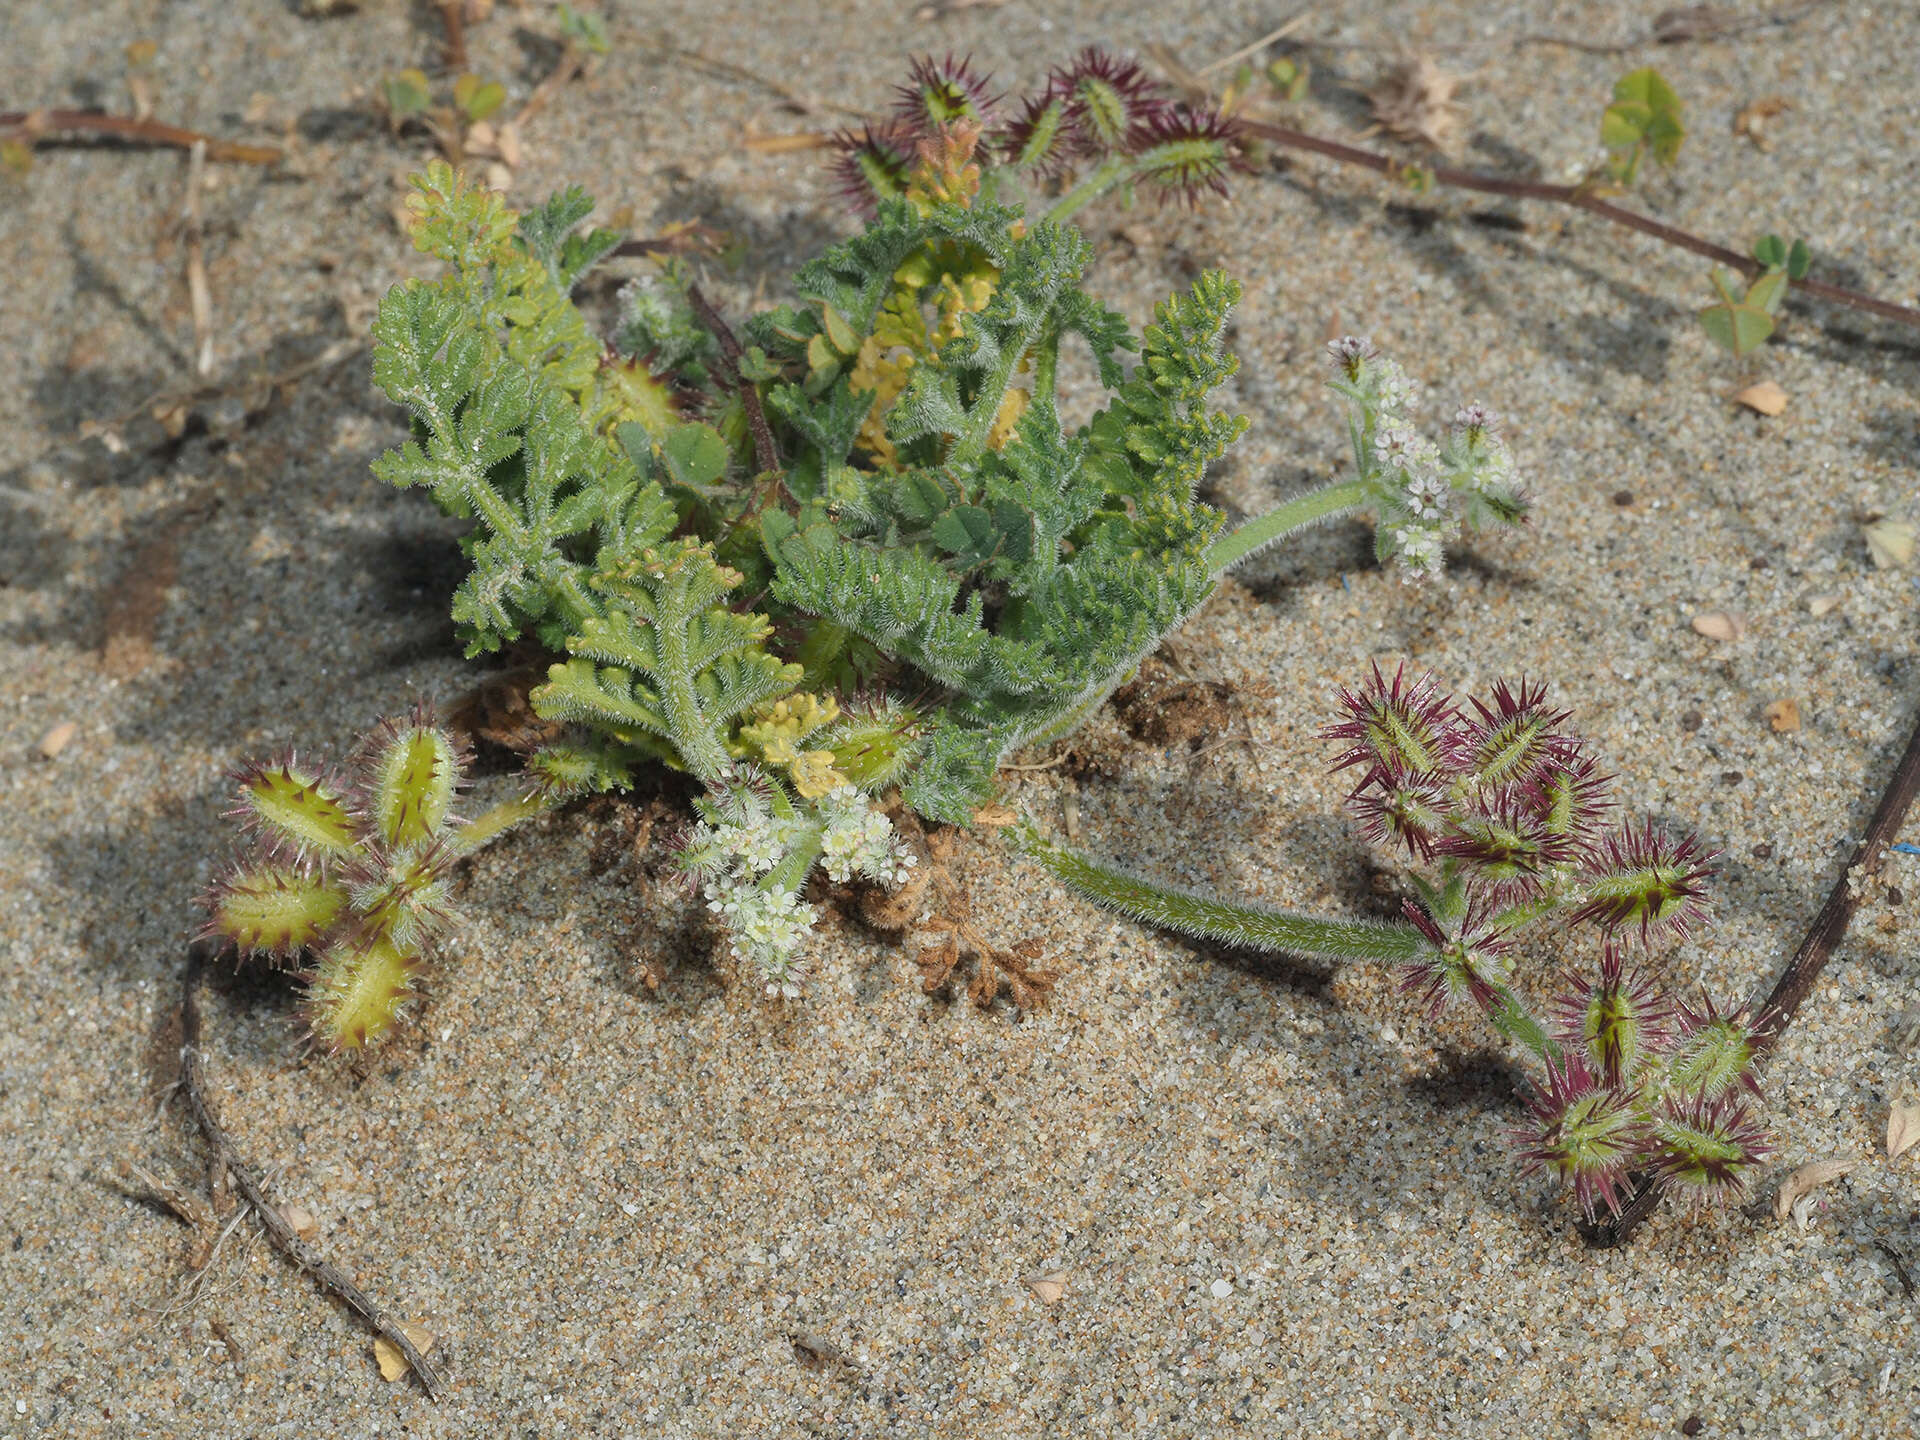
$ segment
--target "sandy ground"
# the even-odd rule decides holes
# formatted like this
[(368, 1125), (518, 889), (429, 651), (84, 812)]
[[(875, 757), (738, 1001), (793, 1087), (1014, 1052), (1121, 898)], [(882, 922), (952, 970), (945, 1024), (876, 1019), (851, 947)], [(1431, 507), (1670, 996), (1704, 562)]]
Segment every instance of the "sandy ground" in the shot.
[[(710, 960), (711, 936), (606, 804), (557, 816), (483, 855), (463, 882), (470, 926), (411, 1024), (361, 1064), (304, 1055), (279, 978), (223, 978), (208, 1000), (217, 1105), (342, 1264), (456, 1348), (448, 1402), (378, 1378), (367, 1332), (243, 1227), (228, 1239), (195, 1304), (174, 1308), (193, 1237), (117, 1187), (122, 1159), (201, 1188), (205, 1154), (178, 1106), (158, 1107), (178, 1047), (177, 978), (194, 895), (223, 849), (223, 770), (280, 744), (340, 748), (374, 715), (472, 684), (444, 613), (460, 564), (449, 522), (367, 472), (403, 429), (354, 348), (376, 297), (417, 264), (391, 220), (397, 177), (426, 153), (371, 116), (370, 76), (437, 56), (431, 6), (380, 4), (321, 20), (286, 2), (13, 6), (0, 50), (0, 104), (125, 103), (125, 46), (149, 38), (161, 117), (297, 146), (281, 173), (218, 165), (202, 199), (220, 384), (309, 367), (282, 390), (199, 402), (176, 439), (149, 412), (192, 382), (179, 153), (64, 144), (0, 190), (0, 339), (16, 381), (0, 390), (0, 987), (0, 1436), (1569, 1435), (1908, 1434), (1920, 1388), (1913, 1310), (1882, 1244), (1920, 1264), (1916, 1168), (1877, 1158), (1889, 1099), (1915, 1072), (1913, 904), (1877, 889), (1768, 1079), (1781, 1163), (1860, 1156), (1805, 1229), (1739, 1214), (1665, 1215), (1624, 1253), (1583, 1250), (1565, 1204), (1508, 1159), (1516, 1066), (1471, 1023), (1419, 1024), (1386, 975), (1306, 973), (1174, 941), (1096, 912), (984, 841), (961, 853), (975, 913), (1000, 934), (1042, 938), (1064, 977), (1046, 1010), (1023, 1016), (922, 994), (905, 950), (835, 918), (806, 1003), (773, 1004)], [(1071, 798), (1083, 843), (1166, 877), (1347, 912), (1383, 905), (1310, 731), (1369, 657), (1409, 657), (1463, 686), (1517, 671), (1548, 680), (1613, 758), (1629, 801), (1725, 851), (1715, 926), (1660, 955), (1671, 982), (1764, 990), (1817, 907), (1914, 721), (1916, 574), (1870, 563), (1862, 518), (1916, 518), (1916, 334), (1843, 311), (1792, 305), (1780, 339), (1741, 364), (1714, 352), (1689, 317), (1708, 297), (1704, 264), (1578, 216), (1451, 195), (1392, 194), (1367, 174), (1296, 160), (1246, 178), (1230, 208), (1091, 212), (1099, 291), (1137, 317), (1200, 264), (1245, 276), (1237, 402), (1253, 422), (1214, 493), (1247, 511), (1337, 471), (1343, 442), (1316, 355), (1329, 333), (1366, 330), (1447, 405), (1477, 397), (1501, 410), (1540, 507), (1527, 533), (1474, 545), (1443, 586), (1412, 591), (1371, 566), (1364, 528), (1342, 525), (1249, 570), (1176, 643), (1187, 676), (1228, 685), (1244, 744), (1157, 748), (1103, 714), (1084, 747), (1097, 765), (1023, 775), (1015, 793), (1059, 831)], [(1677, 173), (1649, 180), (1635, 204), (1734, 245), (1765, 227), (1808, 237), (1822, 274), (1913, 305), (1920, 276), (1920, 11), (1834, 3), (1789, 30), (1603, 55), (1513, 37), (1642, 34), (1661, 4), (1319, 4), (1310, 127), (1350, 135), (1365, 123), (1356, 94), (1397, 42), (1461, 45), (1464, 162), (1556, 178), (1589, 159), (1605, 87), (1632, 64), (1656, 62), (1685, 97), (1693, 133)], [(745, 240), (745, 264), (714, 284), (737, 310), (846, 224), (813, 156), (749, 154), (742, 134), (827, 124), (692, 56), (726, 59), (828, 103), (877, 110), (908, 51), (966, 51), (1015, 86), (1087, 42), (1223, 56), (1292, 13), (1265, 5), (1010, 4), (918, 20), (911, 4), (634, 5), (610, 6), (615, 50), (531, 127), (515, 199), (578, 180), (640, 230), (700, 218)], [(523, 96), (552, 61), (550, 11), (506, 6), (471, 35), (474, 67)], [(1763, 154), (1731, 122), (1765, 95), (1789, 97)], [(1727, 400), (1762, 377), (1792, 397), (1771, 420)], [(1744, 637), (1720, 644), (1689, 628), (1704, 610), (1739, 611)], [(1764, 707), (1796, 700), (1801, 728), (1776, 734)], [(1888, 878), (1920, 895), (1915, 858), (1898, 855)]]

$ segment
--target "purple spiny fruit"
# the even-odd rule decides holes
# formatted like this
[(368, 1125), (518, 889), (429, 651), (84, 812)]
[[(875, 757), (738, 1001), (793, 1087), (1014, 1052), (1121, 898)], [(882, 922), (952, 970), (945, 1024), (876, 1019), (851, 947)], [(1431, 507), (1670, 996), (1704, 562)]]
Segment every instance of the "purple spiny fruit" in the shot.
[(1656, 929), (1683, 936), (1706, 915), (1705, 890), (1715, 852), (1706, 851), (1697, 837), (1690, 834), (1676, 840), (1647, 819), (1637, 828), (1630, 823), (1608, 834), (1582, 857), (1587, 877), (1587, 900), (1573, 916), (1573, 922), (1595, 922), (1610, 934), (1637, 926), (1644, 944)]
[(1757, 1098), (1762, 1092), (1752, 1064), (1761, 1048), (1748, 1011), (1744, 1006), (1723, 1010), (1704, 993), (1697, 1005), (1681, 1002), (1678, 1008), (1679, 1036), (1672, 1046), (1668, 1060), (1668, 1083), (1678, 1092), (1718, 1100), (1741, 1087)]
[(1650, 1128), (1651, 1168), (1666, 1188), (1685, 1195), (1696, 1205), (1733, 1202), (1744, 1196), (1749, 1173), (1772, 1152), (1771, 1134), (1744, 1099), (1728, 1096), (1714, 1101), (1697, 1096), (1665, 1096)]
[(1391, 763), (1373, 768), (1347, 801), (1371, 840), (1384, 846), (1394, 839), (1405, 843), (1410, 853), (1427, 860), (1433, 856), (1435, 839), (1444, 831), (1448, 818), (1447, 785), (1437, 777), (1413, 775), (1403, 767)]
[(1347, 718), (1324, 727), (1320, 738), (1358, 742), (1335, 758), (1335, 771), (1363, 764), (1371, 770), (1394, 769), (1416, 776), (1446, 778), (1454, 768), (1458, 713), (1450, 698), (1439, 691), (1435, 677), (1429, 672), (1408, 684), (1403, 665), (1389, 682), (1375, 663), (1369, 682), (1357, 692), (1343, 687), (1338, 701)]
[(1553, 834), (1567, 836), (1577, 843), (1588, 846), (1597, 838), (1614, 803), (1607, 793), (1613, 777), (1601, 772), (1595, 759), (1584, 751), (1582, 742), (1576, 741), (1553, 754), (1535, 775), (1529, 787), (1536, 791), (1545, 827)]
[(1521, 785), (1538, 777), (1550, 762), (1577, 743), (1559, 730), (1571, 713), (1546, 706), (1546, 685), (1519, 681), (1517, 694), (1504, 679), (1494, 684), (1491, 705), (1471, 696), (1472, 715), (1464, 715), (1460, 726), (1462, 763), (1473, 783), (1481, 785)]
[(1471, 908), (1460, 925), (1458, 937), (1449, 938), (1427, 910), (1409, 899), (1402, 905), (1403, 913), (1432, 948), (1407, 968), (1400, 985), (1403, 992), (1416, 997), (1429, 1017), (1437, 1018), (1454, 1001), (1467, 1000), (1486, 1015), (1499, 1008), (1510, 976), (1502, 955), (1510, 943), (1503, 931), (1491, 928), (1483, 911)]
[(1048, 86), (1066, 101), (1064, 118), (1080, 155), (1105, 156), (1126, 148), (1134, 131), (1168, 106), (1162, 87), (1137, 63), (1121, 59), (1095, 47), (1089, 47), (1067, 67), (1053, 71)]
[(1068, 99), (1051, 84), (1038, 94), (1024, 100), (1020, 116), (1005, 124), (995, 138), (996, 147), (1007, 163), (1031, 168), (1040, 176), (1058, 176), (1070, 168), (1077, 152), (1077, 140), (1067, 123)]
[(1227, 196), (1229, 171), (1245, 167), (1238, 143), (1239, 128), (1232, 119), (1213, 111), (1180, 104), (1151, 111), (1132, 127), (1125, 140), (1125, 151), (1143, 163), (1141, 179), (1191, 207), (1207, 192)]
[(1620, 951), (1610, 943), (1604, 950), (1598, 976), (1590, 980), (1570, 974), (1565, 977), (1567, 987), (1556, 1000), (1556, 1038), (1574, 1052), (1580, 1054), (1604, 1082), (1618, 1087), (1633, 1079), (1644, 1062), (1667, 1047), (1672, 1038), (1674, 1006), (1642, 969), (1628, 969)]
[(1546, 1170), (1571, 1187), (1585, 1215), (1592, 1221), (1601, 1205), (1617, 1213), (1630, 1171), (1641, 1163), (1647, 1129), (1630, 1096), (1596, 1077), (1577, 1053), (1546, 1061), (1546, 1085), (1536, 1088), (1529, 1100), (1530, 1122), (1510, 1132), (1525, 1174)]
[(1575, 857), (1574, 840), (1549, 830), (1538, 794), (1527, 786), (1511, 786), (1477, 797), (1471, 805), (1451, 816), (1447, 833), (1434, 846), (1434, 853), (1463, 861), (1470, 890), (1501, 909), (1537, 897), (1554, 869)]
[(872, 216), (879, 201), (903, 198), (916, 157), (916, 131), (904, 125), (883, 123), (864, 125), (860, 131), (843, 130), (833, 135), (831, 143), (835, 153), (833, 168), (839, 194), (862, 214)]
[(968, 57), (956, 61), (951, 54), (937, 62), (928, 55), (912, 59), (907, 83), (896, 87), (895, 121), (911, 133), (926, 135), (963, 119), (988, 126), (1003, 96), (990, 94), (987, 87), (992, 77), (976, 75)]

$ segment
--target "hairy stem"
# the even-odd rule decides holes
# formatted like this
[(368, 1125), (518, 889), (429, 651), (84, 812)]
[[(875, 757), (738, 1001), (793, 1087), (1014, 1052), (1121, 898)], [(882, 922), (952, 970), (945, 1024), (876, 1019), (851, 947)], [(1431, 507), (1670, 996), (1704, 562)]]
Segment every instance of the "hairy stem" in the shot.
[(1064, 194), (1048, 209), (1043, 218), (1047, 221), (1061, 223), (1110, 190), (1130, 179), (1136, 171), (1135, 163), (1127, 156), (1115, 156), (1102, 164)]
[(1545, 1029), (1513, 991), (1504, 985), (1495, 985), (1494, 989), (1500, 1002), (1486, 1013), (1488, 1020), (1498, 1032), (1528, 1049), (1540, 1062), (1557, 1061), (1562, 1057), (1562, 1047), (1549, 1037)]
[(1044, 839), (1029, 824), (1009, 832), (1016, 846), (1057, 878), (1094, 901), (1133, 918), (1198, 937), (1265, 950), (1351, 962), (1406, 963), (1415, 959), (1426, 943), (1411, 925), (1327, 918), (1262, 906), (1224, 902), (1186, 889), (1147, 881)]
[(536, 792), (497, 803), (452, 833), (455, 852), (463, 856), (473, 854), (513, 827), (550, 807), (555, 801), (546, 795)]
[(206, 1094), (199, 983), (211, 946), (198, 941), (190, 947), (182, 984), (181, 1084), (195, 1120), (220, 1163), (231, 1177), (277, 1247), (325, 1288), (337, 1294), (378, 1333), (398, 1348), (431, 1398), (442, 1399), (445, 1383), (401, 1327), (385, 1310), (356, 1286), (351, 1278), (300, 1237), (269, 1198), (251, 1166), (240, 1156), (234, 1142), (212, 1113)]
[(1207, 560), (1209, 572), (1218, 575), (1268, 545), (1302, 529), (1356, 509), (1366, 502), (1369, 489), (1364, 481), (1351, 479), (1300, 495), (1222, 535), (1209, 550)]
[[(1552, 202), (1575, 207), (1734, 269), (1752, 279), (1767, 268), (1754, 259), (1681, 229), (1607, 201), (1579, 186), (1506, 178), (1444, 166), (1424, 167), (1436, 183), (1483, 193)], [(1310, 152), (1394, 177), (1405, 173), (1408, 165), (1391, 157), (1303, 131), (1259, 121), (1239, 120), (1241, 132), (1287, 148)], [(1909, 326), (1920, 327), (1920, 310), (1884, 301), (1854, 290), (1808, 278), (1791, 280), (1792, 287), (1812, 296), (1869, 313)]]

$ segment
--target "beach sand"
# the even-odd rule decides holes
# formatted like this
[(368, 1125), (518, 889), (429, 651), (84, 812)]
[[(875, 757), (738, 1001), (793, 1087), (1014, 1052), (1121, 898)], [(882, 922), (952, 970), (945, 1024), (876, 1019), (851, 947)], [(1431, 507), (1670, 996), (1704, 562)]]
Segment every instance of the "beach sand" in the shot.
[[(292, 140), (282, 171), (215, 165), (201, 197), (219, 394), (156, 420), (193, 383), (180, 152), (55, 144), (0, 189), (0, 344), (17, 378), (0, 392), (0, 1089), (0, 1436), (542, 1436), (1890, 1435), (1909, 1433), (1920, 1386), (1913, 1304), (1883, 1246), (1920, 1268), (1916, 1161), (1883, 1158), (1888, 1103), (1914, 1078), (1916, 858), (1896, 853), (1766, 1077), (1779, 1154), (1756, 1198), (1806, 1160), (1857, 1158), (1807, 1223), (1668, 1208), (1624, 1250), (1586, 1250), (1569, 1202), (1511, 1160), (1521, 1058), (1467, 1017), (1428, 1025), (1383, 972), (1306, 968), (1186, 943), (1098, 912), (984, 834), (961, 840), (955, 869), (984, 928), (1041, 942), (1062, 980), (1034, 1014), (921, 993), (912, 948), (830, 914), (804, 1001), (772, 1002), (718, 961), (704, 916), (634, 837), (643, 805), (581, 805), (510, 836), (465, 871), (462, 936), (395, 1037), (352, 1061), (305, 1053), (284, 976), (222, 971), (206, 997), (213, 1102), (280, 1195), (312, 1212), (324, 1250), (454, 1351), (447, 1401), (378, 1377), (367, 1330), (241, 1223), (186, 1308), (175, 1308), (195, 1237), (115, 1178), (125, 1160), (204, 1193), (206, 1151), (176, 1098), (179, 977), (196, 894), (228, 848), (226, 770), (275, 747), (338, 753), (376, 716), (474, 685), (447, 618), (459, 527), (367, 468), (406, 432), (358, 348), (378, 295), (422, 267), (391, 218), (422, 139), (393, 137), (369, 106), (377, 73), (439, 58), (431, 7), (375, 4), (323, 19), (274, 2), (121, 4), (21, 10), (0, 53), (4, 103), (125, 105), (125, 46), (152, 38), (156, 114), (224, 136)], [(1335, 687), (1402, 658), (1463, 689), (1515, 674), (1546, 681), (1617, 770), (1621, 800), (1720, 849), (1714, 924), (1653, 957), (1669, 984), (1764, 994), (1822, 901), (1915, 722), (1917, 569), (1875, 567), (1862, 521), (1916, 518), (1918, 334), (1836, 307), (1790, 301), (1777, 342), (1738, 362), (1713, 349), (1690, 314), (1711, 298), (1705, 262), (1571, 211), (1443, 191), (1421, 196), (1313, 157), (1272, 155), (1221, 206), (1089, 210), (1094, 290), (1137, 320), (1205, 265), (1243, 277), (1233, 404), (1253, 422), (1211, 492), (1240, 515), (1343, 471), (1345, 431), (1321, 377), (1326, 338), (1366, 332), (1425, 386), (1432, 426), (1473, 398), (1500, 410), (1538, 509), (1525, 531), (1470, 542), (1439, 585), (1409, 588), (1374, 566), (1366, 527), (1342, 522), (1246, 567), (1176, 639), (1155, 684), (1220, 684), (1229, 742), (1155, 744), (1104, 710), (1059, 768), (1010, 774), (1008, 798), (1090, 849), (1169, 880), (1338, 913), (1381, 913), (1399, 884), (1343, 817), (1318, 728)], [(1598, 113), (1617, 74), (1655, 63), (1687, 102), (1686, 149), (1625, 202), (1740, 249), (1764, 229), (1808, 238), (1818, 274), (1912, 306), (1920, 296), (1920, 10), (1829, 4), (1790, 27), (1604, 55), (1517, 37), (1642, 35), (1659, 7), (1529, 3), (1314, 6), (1307, 128), (1350, 138), (1367, 123), (1361, 88), (1406, 44), (1461, 74), (1460, 163), (1558, 180), (1595, 159)], [(1270, 6), (1005, 5), (926, 19), (889, 4), (609, 6), (614, 49), (528, 127), (515, 204), (577, 181), (641, 234), (697, 218), (743, 242), (711, 289), (737, 315), (850, 225), (817, 154), (749, 151), (745, 135), (830, 127), (885, 106), (908, 53), (955, 51), (1021, 90), (1083, 45), (1166, 46), (1197, 68), (1288, 18)], [(553, 62), (551, 12), (502, 6), (468, 35), (474, 69), (524, 95)], [(1777, 94), (1767, 153), (1732, 129), (1741, 108)], [(1728, 398), (1764, 378), (1790, 397), (1771, 419)], [(775, 78), (819, 107), (803, 115), (729, 66)], [(1691, 628), (1710, 611), (1743, 617), (1731, 643)], [(1526, 962), (1529, 989), (1591, 952)], [(1765, 707), (1796, 701), (1799, 728), (1777, 732)]]

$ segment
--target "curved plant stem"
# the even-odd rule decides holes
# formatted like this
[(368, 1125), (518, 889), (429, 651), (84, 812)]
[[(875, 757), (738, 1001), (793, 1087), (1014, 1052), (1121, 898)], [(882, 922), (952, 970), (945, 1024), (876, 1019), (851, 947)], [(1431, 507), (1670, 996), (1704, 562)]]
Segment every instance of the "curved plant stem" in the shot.
[(1864, 835), (1801, 944), (1762, 1007), (1755, 1026), (1756, 1044), (1769, 1048), (1777, 1043), (1808, 995), (1848, 927), (1860, 900), (1855, 883), (1878, 872), (1887, 849), (1899, 832), (1920, 787), (1920, 723), (1915, 730)]
[(198, 1127), (277, 1247), (325, 1288), (333, 1291), (372, 1328), (400, 1351), (430, 1397), (437, 1401), (443, 1397), (445, 1384), (399, 1323), (352, 1282), (351, 1278), (300, 1237), (268, 1197), (251, 1167), (241, 1158), (233, 1141), (212, 1113), (205, 1090), (199, 982), (211, 948), (205, 941), (190, 945), (182, 985), (181, 1084)]
[[(1856, 882), (1878, 871), (1888, 846), (1901, 829), (1920, 788), (1920, 722), (1915, 729), (1864, 834), (1801, 943), (1761, 1008), (1755, 1027), (1757, 1046), (1772, 1049), (1780, 1040), (1846, 932), (1859, 902)], [(1580, 1226), (1584, 1240), (1593, 1248), (1614, 1248), (1627, 1242), (1633, 1231), (1657, 1209), (1663, 1192), (1657, 1185), (1642, 1177), (1627, 1204), (1609, 1222)]]
[(536, 792), (497, 803), (454, 832), (453, 844), (456, 851), (464, 855), (476, 852), (516, 825), (557, 803), (554, 799), (544, 794)]
[(1297, 531), (1355, 509), (1365, 504), (1369, 490), (1365, 482), (1351, 479), (1300, 495), (1220, 536), (1208, 552), (1207, 562), (1210, 573), (1217, 575), (1266, 546)]
[(1410, 963), (1426, 945), (1413, 926), (1361, 920), (1337, 920), (1262, 906), (1225, 902), (1186, 889), (1147, 881), (1042, 838), (1029, 823), (1008, 832), (1016, 847), (1067, 885), (1106, 907), (1136, 919), (1201, 938), (1273, 951), (1345, 961)]
[(1123, 183), (1134, 173), (1134, 164), (1127, 156), (1116, 156), (1103, 163), (1051, 205), (1042, 218), (1048, 222), (1061, 223), (1114, 187)]
[[(1506, 178), (1443, 166), (1421, 167), (1438, 184), (1489, 194), (1546, 201), (1575, 207), (1734, 269), (1751, 278), (1765, 269), (1758, 261), (1686, 231), (1615, 204), (1577, 186)], [(1239, 120), (1241, 132), (1287, 148), (1306, 151), (1398, 178), (1412, 167), (1389, 156), (1299, 130), (1252, 120)], [(1920, 310), (1886, 301), (1847, 288), (1807, 278), (1790, 281), (1793, 288), (1809, 295), (1869, 313), (1920, 329)]]

